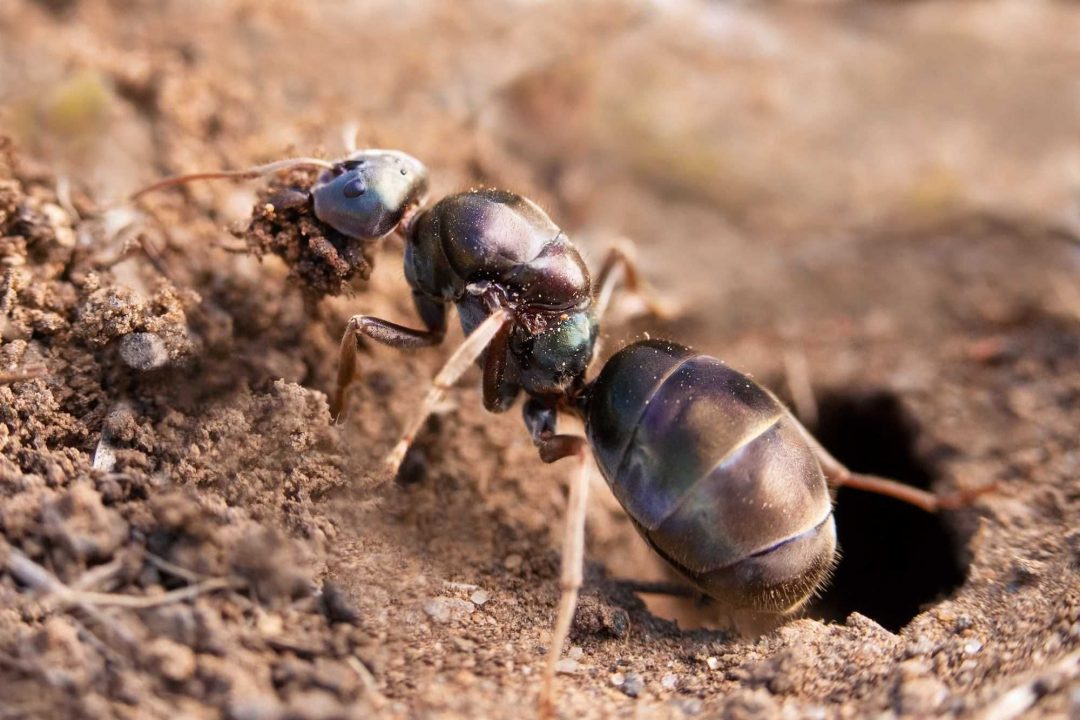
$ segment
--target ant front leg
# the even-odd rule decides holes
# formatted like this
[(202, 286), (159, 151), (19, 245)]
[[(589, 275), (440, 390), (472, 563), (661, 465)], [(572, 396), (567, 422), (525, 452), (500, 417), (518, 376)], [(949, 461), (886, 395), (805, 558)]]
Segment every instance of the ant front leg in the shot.
[(481, 355), (503, 328), (511, 322), (511, 315), (506, 309), (498, 309), (490, 315), (470, 334), (466, 338), (450, 357), (435, 378), (419, 409), (407, 426), (401, 438), (385, 461), (386, 467), (391, 477), (396, 476), (402, 462), (413, 440), (428, 417), (445, 396), (446, 392)]
[(554, 716), (554, 686), (557, 665), (568, 637), (575, 612), (580, 588), (583, 581), (586, 512), (590, 477), (590, 456), (586, 439), (580, 436), (555, 434), (556, 410), (533, 397), (526, 402), (523, 410), (526, 423), (545, 463), (551, 463), (566, 457), (575, 456), (579, 463), (579, 470), (570, 487), (561, 555), (560, 590), (559, 607), (546, 661), (543, 684), (540, 694), (540, 715), (545, 718)]
[(505, 375), (508, 359), (510, 335), (514, 327), (512, 323), (506, 323), (496, 333), (487, 348), (483, 371), (483, 403), (486, 410), (495, 413), (505, 412), (512, 405), (520, 390), (520, 386), (506, 381)]
[(426, 330), (413, 329), (371, 316), (355, 315), (349, 319), (340, 345), (337, 382), (330, 406), (331, 416), (338, 422), (344, 415), (347, 408), (346, 390), (355, 378), (358, 344), (363, 336), (385, 345), (401, 349), (411, 349), (434, 346), (442, 342), (446, 329), (446, 308), (444, 304), (419, 293), (413, 292), (414, 303)]

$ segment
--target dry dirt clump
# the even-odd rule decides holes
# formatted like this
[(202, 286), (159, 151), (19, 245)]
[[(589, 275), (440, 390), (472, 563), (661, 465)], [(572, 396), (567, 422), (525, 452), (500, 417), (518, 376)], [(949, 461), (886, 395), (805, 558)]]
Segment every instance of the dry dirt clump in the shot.
[(371, 639), (347, 599), (317, 578), (331, 527), (310, 513), (311, 497), (343, 482), (323, 397), (282, 380), (254, 392), (233, 376), (234, 393), (189, 414), (198, 392), (188, 386), (215, 361), (204, 356), (229, 344), (206, 318), (195, 291), (179, 291), (163, 278), (124, 284), (107, 268), (90, 269), (75, 240), (77, 220), (63, 211), (45, 178), (26, 178), (9, 154), (0, 174), (0, 306), (4, 317), (0, 370), (44, 365), (45, 375), (0, 385), (0, 669), (4, 715), (51, 717), (197, 717), (366, 716), (376, 699), (361, 659)]
[(373, 242), (348, 237), (315, 218), (309, 191), (319, 173), (311, 170), (293, 170), (267, 184), (259, 193), (249, 226), (241, 234), (256, 255), (272, 253), (282, 258), (290, 270), (290, 277), (314, 297), (343, 294), (354, 279), (368, 280), (372, 267)]

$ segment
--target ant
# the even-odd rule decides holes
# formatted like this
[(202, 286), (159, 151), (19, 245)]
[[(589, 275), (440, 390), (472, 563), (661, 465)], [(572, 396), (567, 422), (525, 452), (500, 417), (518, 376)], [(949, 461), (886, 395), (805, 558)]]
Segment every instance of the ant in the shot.
[[(466, 338), (445, 363), (385, 464), (390, 476), (395, 476), (417, 432), (448, 390), (475, 361), (482, 367), (482, 398), (487, 411), (506, 412), (524, 392), (523, 419), (543, 463), (574, 457), (578, 467), (570, 488), (562, 550), (559, 605), (540, 694), (542, 714), (553, 714), (555, 669), (570, 630), (583, 577), (586, 507), (592, 458), (642, 537), (679, 573), (725, 609), (783, 616), (795, 612), (825, 583), (836, 560), (837, 546), (830, 487), (848, 486), (891, 496), (931, 511), (962, 506), (988, 488), (939, 496), (888, 479), (854, 473), (830, 455), (773, 394), (718, 360), (666, 340), (640, 340), (617, 352), (591, 381), (586, 376), (597, 347), (599, 324), (619, 279), (655, 313), (664, 308), (641, 281), (632, 253), (624, 246), (611, 249), (594, 282), (582, 257), (563, 231), (532, 201), (506, 190), (474, 189), (451, 195), (422, 210), (429, 175), (421, 162), (398, 151), (364, 150), (335, 163), (303, 159), (273, 163), (245, 172), (197, 174), (164, 180), (150, 189), (201, 178), (254, 176), (306, 163), (326, 167), (309, 194), (317, 217), (349, 236), (374, 240), (397, 230), (405, 240), (404, 272), (423, 328), (412, 328), (365, 314), (350, 317), (341, 341), (337, 383), (329, 407), (338, 421), (347, 411), (347, 389), (356, 374), (356, 352), (363, 337), (402, 350), (437, 345), (444, 341), (449, 305), (455, 305)], [(576, 415), (584, 424), (585, 436), (557, 433), (559, 414)]]

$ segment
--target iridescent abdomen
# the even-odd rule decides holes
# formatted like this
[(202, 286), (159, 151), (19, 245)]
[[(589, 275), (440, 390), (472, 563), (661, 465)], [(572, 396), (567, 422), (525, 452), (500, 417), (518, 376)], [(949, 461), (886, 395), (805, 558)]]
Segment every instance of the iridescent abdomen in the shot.
[(836, 546), (826, 481), (815, 456), (793, 420), (775, 398), (751, 380), (717, 360), (671, 343), (651, 341), (631, 345), (613, 357), (592, 387), (587, 410), (587, 431), (600, 467), (611, 489), (648, 542), (672, 565), (718, 601), (734, 607), (784, 611), (798, 605), (829, 571)]

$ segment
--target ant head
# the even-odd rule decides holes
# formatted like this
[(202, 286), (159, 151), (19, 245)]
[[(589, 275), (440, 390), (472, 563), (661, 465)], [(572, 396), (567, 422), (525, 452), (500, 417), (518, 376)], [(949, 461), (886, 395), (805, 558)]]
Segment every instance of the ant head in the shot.
[(403, 152), (391, 150), (362, 150), (337, 163), (321, 175), (312, 190), (315, 214), (319, 219), (345, 235), (356, 238), (379, 238), (394, 230), (410, 207), (422, 201), (428, 186), (428, 171), (420, 161)]

